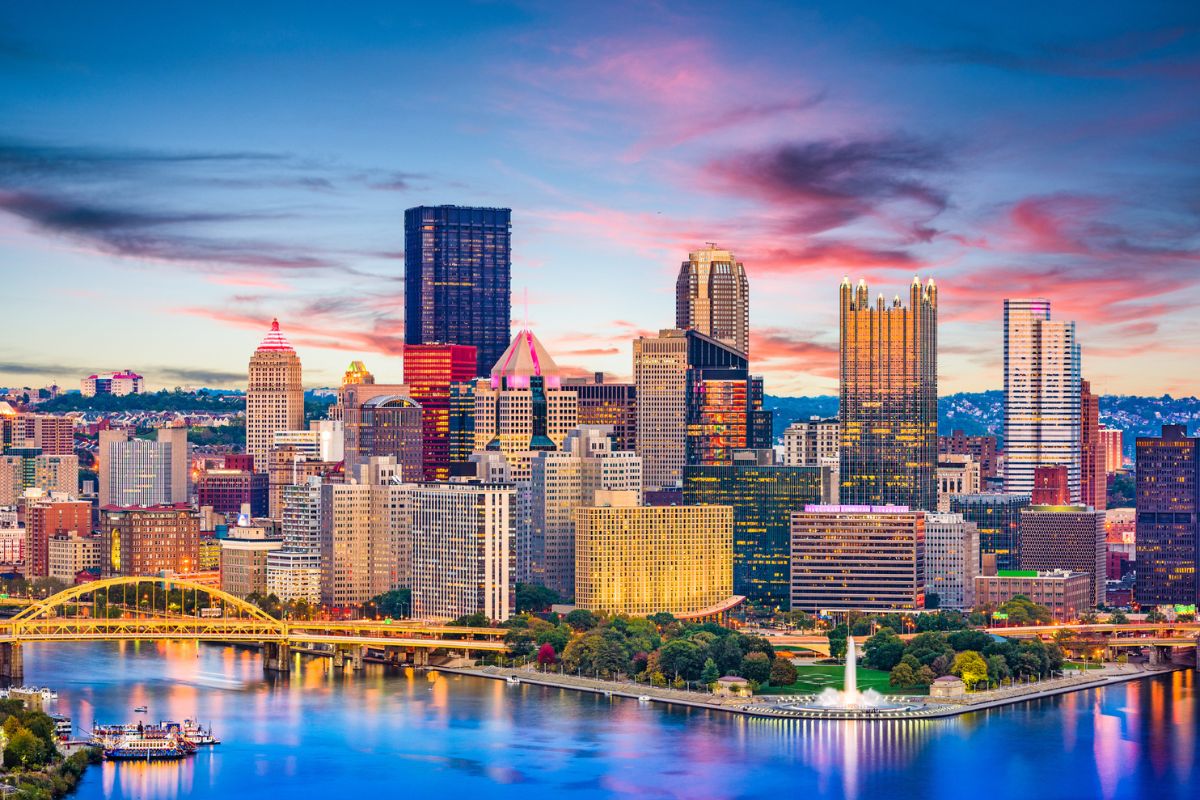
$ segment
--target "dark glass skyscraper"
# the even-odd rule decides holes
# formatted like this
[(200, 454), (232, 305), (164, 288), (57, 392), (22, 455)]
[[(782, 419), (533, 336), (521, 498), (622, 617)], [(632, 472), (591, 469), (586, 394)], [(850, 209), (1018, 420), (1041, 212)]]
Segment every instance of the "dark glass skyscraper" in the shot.
[(984, 555), (994, 555), (997, 569), (1020, 569), (1020, 512), (1031, 505), (1031, 496), (1027, 494), (977, 493), (973, 494), (958, 494), (950, 496), (950, 512), (962, 515), (965, 521), (975, 524), (979, 532), (981, 560)]
[(730, 345), (692, 330), (687, 332), (686, 419), (686, 465), (715, 465), (732, 463), (734, 451), (740, 449), (765, 449), (771, 446), (772, 412), (762, 409), (764, 396), (762, 377), (750, 376), (747, 356)]
[(476, 347), (478, 377), (487, 375), (509, 345), (511, 310), (511, 209), (446, 206), (409, 208), (405, 213), (405, 342), (410, 345), (436, 343), (470, 345)]
[(1200, 473), (1200, 438), (1188, 437), (1183, 425), (1163, 425), (1161, 437), (1137, 437), (1136, 444), (1136, 557), (1137, 569), (1136, 600), (1144, 606), (1164, 604), (1195, 604), (1200, 598)]
[(762, 465), (735, 461), (731, 466), (685, 466), (683, 482), (683, 501), (685, 505), (726, 505), (732, 507), (734, 516), (733, 589), (735, 594), (746, 596), (753, 603), (770, 608), (788, 608), (790, 601), (790, 529), (791, 513), (804, 510), (806, 504), (820, 503), (823, 467), (801, 467)]
[(909, 307), (905, 307), (898, 295), (889, 303), (881, 295), (872, 303), (865, 281), (853, 287), (847, 277), (840, 288), (840, 423), (840, 498), (843, 503), (874, 505), (896, 504), (930, 512), (937, 509), (937, 291), (931, 279), (925, 288), (915, 277), (909, 292)]

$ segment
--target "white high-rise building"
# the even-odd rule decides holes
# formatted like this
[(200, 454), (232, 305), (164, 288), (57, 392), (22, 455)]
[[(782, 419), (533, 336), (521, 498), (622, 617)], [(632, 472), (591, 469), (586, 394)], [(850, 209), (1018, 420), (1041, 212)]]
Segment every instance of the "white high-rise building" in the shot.
[(106, 430), (100, 432), (98, 446), (99, 500), (100, 506), (154, 506), (187, 503), (189, 486), (187, 428), (158, 428), (155, 440), (131, 438), (126, 430)]
[(979, 531), (974, 523), (965, 521), (962, 514), (948, 513), (926, 513), (925, 520), (925, 588), (927, 600), (930, 593), (937, 593), (940, 608), (968, 610), (974, 607), (974, 580), (979, 571), (980, 559), (980, 546)]
[(644, 488), (652, 490), (679, 486), (686, 458), (688, 338), (684, 330), (668, 329), (660, 331), (658, 337), (642, 337), (633, 341), (633, 366), (637, 397), (637, 453), (642, 458)]
[(507, 620), (515, 606), (514, 512), (515, 490), (511, 485), (464, 483), (418, 483), (410, 488), (412, 547), (412, 589), (413, 617), (445, 621), (480, 612), (492, 621)]
[(1041, 466), (1066, 465), (1072, 502), (1078, 502), (1081, 495), (1081, 358), (1075, 323), (1050, 320), (1050, 301), (1043, 299), (1005, 299), (1004, 304), (1004, 365), (1005, 415), (1004, 420), (1005, 492), (1031, 495), (1034, 487), (1034, 470)]
[(278, 320), (273, 320), (270, 330), (250, 359), (248, 370), (248, 383), (246, 397), (246, 452), (254, 456), (254, 469), (259, 472), (268, 472), (268, 459), (275, 432), (301, 430), (304, 423), (304, 398), (301, 363), (294, 349), (280, 331)]
[[(574, 509), (594, 505), (596, 491), (634, 491), (638, 505), (642, 499), (642, 460), (634, 452), (613, 450), (612, 426), (582, 426), (569, 434), (561, 451), (539, 453), (531, 465), (528, 554), (532, 579), (566, 596), (574, 595), (575, 575), (575, 532)], [(518, 549), (518, 573), (525, 573), (520, 563), (527, 555)]]

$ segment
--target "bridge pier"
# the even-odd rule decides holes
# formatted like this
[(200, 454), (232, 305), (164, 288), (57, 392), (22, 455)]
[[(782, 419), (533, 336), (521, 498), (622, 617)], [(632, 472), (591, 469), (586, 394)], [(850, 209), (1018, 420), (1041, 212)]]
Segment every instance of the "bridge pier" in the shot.
[(0, 646), (0, 678), (6, 679), (13, 684), (23, 683), (24, 679), (22, 645), (18, 642), (2, 642)]
[(355, 671), (362, 671), (364, 668), (364, 661), (366, 650), (366, 646), (354, 646), (349, 653), (351, 669)]
[(272, 672), (286, 674), (290, 672), (291, 661), (290, 648), (288, 642), (264, 642), (262, 647), (263, 669), (266, 673)]

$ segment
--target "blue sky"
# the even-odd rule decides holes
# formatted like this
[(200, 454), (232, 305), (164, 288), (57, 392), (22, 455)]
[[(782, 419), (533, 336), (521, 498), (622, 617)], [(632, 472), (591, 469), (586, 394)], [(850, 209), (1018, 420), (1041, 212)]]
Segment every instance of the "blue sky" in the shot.
[(0, 247), (9, 335), (0, 339), (0, 384), (76, 384), (87, 372), (129, 367), (158, 385), (240, 385), (250, 352), (276, 315), (302, 356), (308, 385), (334, 385), (349, 359), (362, 358), (381, 380), (401, 380), (403, 209), (417, 204), (506, 205), (514, 210), (514, 318), (528, 291), (530, 324), (560, 362), (574, 370), (630, 374), (630, 337), (673, 324), (673, 277), (688, 249), (712, 240), (735, 251), (752, 279), (752, 361), (773, 394), (824, 394), (836, 388), (836, 291), (841, 276), (866, 277), (874, 291), (902, 292), (916, 272), (940, 286), (942, 392), (999, 387), (1002, 297), (1046, 295), (1058, 317), (1078, 319), (1086, 374), (1100, 392), (1193, 394), (1200, 320), (1200, 180), (1200, 8), (1193, 4), (1004, 4), (636, 4), (482, 3), (429, 8), (398, 4), (44, 4), (0, 9)]

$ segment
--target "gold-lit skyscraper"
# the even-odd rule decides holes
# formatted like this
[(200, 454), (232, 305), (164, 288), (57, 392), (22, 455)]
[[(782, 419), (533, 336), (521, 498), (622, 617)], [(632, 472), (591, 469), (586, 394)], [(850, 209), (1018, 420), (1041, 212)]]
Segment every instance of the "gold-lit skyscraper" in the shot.
[(676, 295), (676, 328), (691, 329), (735, 347), (740, 353), (747, 354), (749, 346), (749, 293), (747, 276), (744, 267), (730, 251), (709, 247), (689, 253), (689, 259), (683, 262), (677, 278)]
[(300, 360), (294, 349), (281, 333), (278, 320), (274, 319), (268, 334), (259, 345), (249, 362), (246, 401), (246, 452), (254, 456), (254, 470), (266, 473), (269, 465), (269, 456), (275, 432), (301, 430), (304, 426), (304, 398)]
[(904, 306), (898, 294), (889, 304), (881, 293), (872, 304), (865, 280), (854, 287), (846, 277), (840, 287), (840, 461), (841, 503), (858, 505), (900, 505), (921, 510), (936, 510), (937, 495), (937, 291), (932, 278), (924, 288), (916, 276), (910, 288), (909, 307)]

